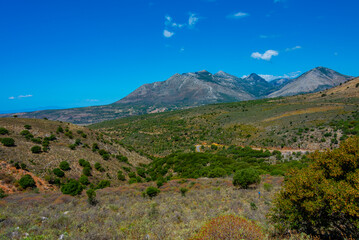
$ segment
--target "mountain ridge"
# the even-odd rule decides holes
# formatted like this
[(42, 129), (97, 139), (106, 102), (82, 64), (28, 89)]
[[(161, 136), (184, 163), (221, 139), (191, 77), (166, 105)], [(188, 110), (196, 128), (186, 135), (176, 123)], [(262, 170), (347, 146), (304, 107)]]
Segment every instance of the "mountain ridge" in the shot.
[(25, 118), (47, 118), (51, 120), (58, 120), (83, 125), (91, 124), (107, 120), (137, 115), (175, 110), (180, 109), (215, 103), (243, 101), (256, 99), (286, 96), (319, 91), (336, 86), (352, 78), (327, 68), (322, 67), (318, 67), (304, 73), (299, 77), (291, 79), (281, 79), (273, 82), (269, 82), (255, 73), (249, 75), (241, 78), (222, 71), (213, 74), (205, 70), (180, 74), (176, 73), (167, 80), (144, 84), (125, 97), (114, 103), (106, 105), (88, 107), (65, 109), (43, 110), (11, 114), (0, 114), (0, 117), (10, 117), (14, 115)]

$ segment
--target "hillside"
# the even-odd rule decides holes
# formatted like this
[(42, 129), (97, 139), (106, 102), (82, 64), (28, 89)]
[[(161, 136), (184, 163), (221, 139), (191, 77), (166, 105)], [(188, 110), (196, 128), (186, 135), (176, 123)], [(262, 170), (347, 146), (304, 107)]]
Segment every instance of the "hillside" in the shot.
[[(8, 134), (0, 135), (0, 138), (12, 138), (15, 142), (15, 146), (7, 147), (0, 143), (0, 161), (3, 167), (0, 169), (1, 179), (8, 179), (8, 184), (2, 182), (0, 185), (12, 187), (10, 183), (27, 173), (33, 174), (41, 179), (48, 181), (54, 180), (56, 177), (52, 171), (56, 168), (59, 168), (60, 162), (67, 161), (70, 166), (70, 170), (64, 171), (67, 178), (79, 179), (83, 172), (83, 168), (79, 164), (79, 159), (84, 159), (90, 163), (92, 168), (91, 175), (89, 178), (90, 182), (96, 185), (101, 180), (110, 180), (113, 186), (122, 184), (117, 177), (118, 170), (122, 170), (127, 178), (127, 171), (123, 171), (123, 167), (133, 168), (141, 163), (148, 163), (148, 159), (139, 155), (135, 152), (129, 150), (118, 144), (113, 140), (104, 136), (100, 132), (71, 124), (46, 120), (10, 118), (0, 118), (0, 127), (8, 130)], [(31, 148), (38, 145), (42, 151), (39, 153), (32, 153)], [(95, 169), (95, 163), (99, 163), (102, 167), (101, 171)], [(93, 146), (94, 142), (98, 145), (98, 149), (93, 152)], [(101, 148), (106, 152), (99, 152)]]
[(241, 101), (273, 97), (293, 95), (304, 93), (320, 91), (340, 84), (352, 78), (327, 68), (319, 67), (307, 72), (295, 79), (278, 79), (272, 82), (268, 82), (258, 75), (253, 73), (246, 77), (240, 78), (221, 71), (215, 74), (210, 73), (204, 70), (197, 72), (178, 74), (174, 75), (165, 81), (142, 85), (137, 89), (124, 98), (112, 104), (100, 106), (54, 110), (48, 110), (11, 114), (0, 114), (0, 117), (11, 117), (14, 115), (24, 118), (32, 118), (56, 120), (82, 125), (86, 125), (114, 119), (151, 113), (156, 113), (194, 107), (208, 104)]
[(277, 149), (296, 149), (313, 150), (337, 147), (340, 141), (352, 133), (350, 129), (358, 129), (359, 77), (332, 89), (317, 93), (282, 98), (255, 100), (251, 101), (210, 105), (184, 110), (155, 114), (134, 117), (102, 122), (89, 127), (107, 132), (110, 136), (117, 137), (123, 142), (149, 154), (166, 155), (177, 150), (194, 151), (196, 145), (205, 145), (218, 144), (226, 146), (232, 145), (262, 147)]

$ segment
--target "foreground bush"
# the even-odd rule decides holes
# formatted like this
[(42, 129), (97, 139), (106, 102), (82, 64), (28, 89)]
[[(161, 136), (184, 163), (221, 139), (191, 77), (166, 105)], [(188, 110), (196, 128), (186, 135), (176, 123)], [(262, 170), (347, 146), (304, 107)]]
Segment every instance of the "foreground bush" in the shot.
[(2, 137), (1, 142), (4, 146), (9, 147), (15, 146), (15, 142), (14, 139), (10, 138), (3, 138)]
[(345, 236), (349, 238), (359, 239), (359, 137), (354, 137), (341, 144), (339, 149), (322, 153), (317, 152), (312, 155), (313, 163), (308, 167), (301, 170), (292, 171), (287, 177), (283, 188), (274, 203), (274, 207), (270, 215), (272, 221), (278, 230), (282, 232), (292, 229), (309, 234), (319, 236), (324, 239), (344, 239)]
[(83, 186), (78, 181), (71, 179), (68, 182), (61, 187), (61, 191), (63, 194), (67, 194), (73, 196), (81, 194), (82, 190), (83, 190)]
[(247, 169), (243, 169), (237, 172), (236, 173), (233, 178), (233, 185), (242, 187), (243, 188), (248, 188), (249, 185), (260, 182), (260, 176), (258, 172), (254, 169), (252, 168), (245, 168)]
[(239, 239), (250, 240), (258, 240), (265, 239), (265, 235), (263, 234), (262, 229), (253, 222), (250, 221), (243, 218), (231, 215), (225, 215), (227, 216), (222, 216), (215, 218), (211, 220), (200, 229), (199, 233), (194, 236), (191, 240), (229, 240), (236, 239), (241, 240)]
[(0, 127), (0, 135), (5, 135), (9, 133), (9, 132), (6, 128), (2, 127)]
[(36, 184), (34, 180), (31, 176), (32, 175), (26, 174), (28, 175), (24, 175), (19, 181), (19, 185), (24, 189), (31, 188), (35, 188), (36, 186)]
[(148, 187), (146, 190), (146, 194), (151, 198), (155, 197), (156, 196), (160, 193), (160, 190), (158, 188), (154, 187)]

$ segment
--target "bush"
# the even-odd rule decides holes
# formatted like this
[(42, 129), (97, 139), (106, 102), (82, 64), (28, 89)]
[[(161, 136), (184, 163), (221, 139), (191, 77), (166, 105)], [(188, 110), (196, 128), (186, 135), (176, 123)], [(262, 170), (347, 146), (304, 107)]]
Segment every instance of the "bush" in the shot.
[(212, 169), (209, 173), (208, 177), (213, 178), (223, 177), (223, 176), (227, 175), (226, 171), (222, 168), (217, 167), (217, 168)]
[(252, 168), (245, 168), (247, 169), (243, 169), (235, 173), (234, 177), (233, 178), (233, 185), (238, 186), (239, 186), (242, 188), (248, 188), (249, 185), (260, 182), (260, 176), (258, 172), (254, 169)]
[(150, 186), (150, 188), (149, 186), (146, 190), (146, 193), (151, 199), (156, 196), (160, 193), (160, 190), (158, 188)]
[(202, 227), (199, 231), (194, 237), (190, 238), (192, 240), (201, 240), (224, 239), (234, 239), (257, 240), (261, 240), (266, 239), (262, 229), (253, 222), (248, 220), (241, 217), (230, 215), (226, 215), (218, 217), (212, 219)]
[(110, 187), (110, 181), (108, 180), (101, 180), (98, 184), (96, 188), (97, 189), (102, 189), (108, 187)]
[(81, 194), (83, 187), (80, 183), (80, 182), (73, 179), (70, 179), (68, 182), (61, 187), (61, 191), (63, 194), (67, 194), (73, 196)]
[(122, 171), (119, 170), (117, 176), (118, 176), (118, 180), (123, 181), (125, 181), (126, 180), (125, 176), (124, 176)]
[(101, 165), (100, 163), (96, 162), (94, 166), (96, 170), (100, 171), (101, 172), (105, 172), (105, 170)]
[(59, 166), (61, 170), (66, 171), (70, 170), (71, 169), (69, 163), (66, 161), (62, 161)]
[(79, 161), (79, 165), (83, 167), (87, 167), (91, 168), (91, 166), (89, 162), (84, 159), (80, 159)]
[(1, 199), (7, 196), (2, 188), (0, 188), (0, 199)]
[(38, 154), (42, 152), (42, 151), (41, 147), (36, 145), (37, 146), (34, 146), (31, 148), (31, 152), (35, 154)]
[(14, 139), (10, 138), (3, 138), (2, 137), (1, 142), (4, 146), (9, 147), (15, 146), (15, 142)]
[(9, 134), (9, 132), (6, 128), (2, 127), (0, 127), (0, 135), (4, 135)]
[(182, 188), (184, 187), (180, 188), (181, 195), (184, 197), (188, 191), (188, 189), (186, 188)]
[(163, 187), (164, 181), (163, 179), (158, 179), (160, 180), (157, 180), (156, 184), (159, 189), (162, 185)]
[(24, 125), (24, 128), (28, 130), (32, 129), (31, 125)]
[(71, 144), (67, 146), (72, 150), (75, 150), (77, 145), (75, 144)]
[(90, 189), (86, 191), (86, 193), (88, 197), (88, 203), (91, 205), (96, 205), (97, 203), (96, 197), (96, 193), (95, 189)]
[(60, 126), (58, 126), (56, 133), (63, 133), (64, 131), (62, 127)]
[(275, 200), (270, 214), (271, 220), (279, 231), (285, 231), (292, 229), (325, 239), (343, 239), (345, 236), (349, 238), (359, 239), (359, 234), (358, 230), (359, 226), (359, 203), (358, 199), (359, 193), (359, 157), (359, 137), (354, 137), (348, 139), (340, 145), (339, 149), (322, 153), (318, 152), (312, 154), (311, 157), (313, 161), (308, 167), (300, 170), (292, 170), (288, 175), (281, 191)]
[(273, 189), (273, 185), (268, 183), (264, 183), (264, 185), (263, 186), (266, 191), (271, 191)]
[(83, 168), (83, 174), (86, 176), (91, 176), (92, 175), (91, 172), (91, 168), (87, 166)]
[(34, 137), (30, 132), (31, 131), (25, 130), (21, 131), (20, 134), (26, 138), (28, 140), (29, 140)]
[(57, 177), (61, 177), (60, 178), (65, 176), (65, 174), (61, 169), (57, 168), (56, 167), (53, 171), (53, 172)]
[(89, 185), (90, 183), (87, 176), (83, 175), (81, 175), (80, 179), (79, 177), (79, 182), (83, 185)]
[(36, 186), (36, 184), (34, 180), (31, 176), (32, 175), (26, 174), (28, 175), (24, 175), (19, 181), (19, 185), (24, 189), (31, 188), (35, 188)]

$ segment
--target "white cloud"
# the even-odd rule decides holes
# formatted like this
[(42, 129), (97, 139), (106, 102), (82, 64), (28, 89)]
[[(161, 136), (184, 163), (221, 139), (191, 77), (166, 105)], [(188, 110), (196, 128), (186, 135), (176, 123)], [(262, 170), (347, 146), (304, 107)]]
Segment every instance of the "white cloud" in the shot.
[(234, 18), (238, 19), (241, 18), (248, 17), (250, 14), (242, 12), (237, 12), (237, 13), (229, 15), (228, 17), (230, 18)]
[(180, 50), (180, 52), (184, 52), (186, 50), (182, 47)]
[(298, 77), (301, 73), (301, 71), (295, 71), (297, 72), (292, 72), (287, 74), (281, 75), (273, 75), (263, 74), (259, 74), (259, 76), (268, 81), (275, 80), (273, 79), (288, 78), (294, 78)]
[(86, 99), (87, 102), (98, 102), (100, 100), (96, 99)]
[(25, 98), (32, 97), (32, 95), (19, 95), (18, 98)]
[(13, 100), (15, 99), (26, 98), (33, 97), (33, 95), (29, 94), (27, 95), (20, 95), (16, 97), (12, 96), (7, 99)]
[(167, 30), (163, 30), (165, 31), (163, 33), (164, 37), (169, 38), (173, 36), (174, 34), (174, 32), (171, 32)]
[(186, 25), (184, 24), (179, 24), (173, 21), (173, 19), (168, 15), (165, 16), (166, 22), (165, 20), (165, 25), (168, 26), (176, 28), (176, 27), (178, 28), (182, 28)]
[(190, 13), (190, 16), (188, 22), (190, 28), (196, 26), (194, 25), (198, 22), (199, 18), (196, 14), (192, 13)]
[(255, 52), (251, 54), (251, 57), (256, 59), (260, 59), (268, 61), (274, 56), (278, 56), (279, 55), (278, 51), (272, 50), (267, 50), (266, 52), (262, 54), (258, 52)]
[(286, 52), (297, 50), (303, 48), (300, 46), (294, 46), (296, 47), (288, 48), (284, 51), (288, 51)]

